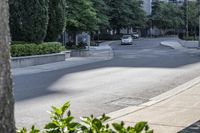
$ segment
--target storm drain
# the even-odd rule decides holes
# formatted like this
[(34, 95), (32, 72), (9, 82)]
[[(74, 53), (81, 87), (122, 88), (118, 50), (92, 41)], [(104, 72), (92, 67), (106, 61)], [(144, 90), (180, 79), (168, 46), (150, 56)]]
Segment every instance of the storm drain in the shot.
[(122, 97), (124, 98), (120, 98), (107, 103), (105, 104), (110, 104), (120, 106), (134, 106), (139, 105), (147, 101), (147, 100), (139, 98), (132, 98)]

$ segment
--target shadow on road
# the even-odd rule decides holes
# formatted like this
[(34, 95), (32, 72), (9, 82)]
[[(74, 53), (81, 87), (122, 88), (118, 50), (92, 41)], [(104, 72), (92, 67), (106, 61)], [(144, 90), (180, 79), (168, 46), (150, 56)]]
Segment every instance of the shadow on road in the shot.
[(178, 132), (179, 133), (200, 133), (200, 120), (198, 121), (193, 124)]
[[(170, 69), (182, 67), (193, 64), (198, 63), (200, 59), (199, 55), (193, 55), (181, 53), (175, 50), (169, 49), (161, 49), (158, 43), (160, 40), (156, 42), (152, 42), (148, 40), (145, 41), (140, 45), (144, 48), (136, 50), (135, 51), (134, 47), (127, 46), (127, 51), (120, 51), (120, 49), (116, 49), (115, 56), (117, 56), (113, 59), (108, 61), (103, 61), (101, 62), (78, 66), (70, 68), (63, 69), (50, 72), (45, 72), (37, 74), (26, 75), (20, 76), (14, 76), (14, 82), (15, 90), (14, 88), (15, 97), (16, 101), (23, 101), (23, 100), (35, 98), (47, 95), (56, 94), (60, 94), (67, 93), (62, 91), (62, 89), (56, 90), (49, 90), (48, 88), (57, 81), (64, 76), (75, 73), (104, 68), (124, 67), (125, 68), (166, 68)], [(68, 95), (76, 94), (76, 90), (69, 89)], [(148, 48), (144, 47), (148, 44)], [(152, 45), (152, 48), (149, 46)], [(133, 48), (133, 50), (130, 49)], [(136, 46), (139, 47), (141, 46)]]

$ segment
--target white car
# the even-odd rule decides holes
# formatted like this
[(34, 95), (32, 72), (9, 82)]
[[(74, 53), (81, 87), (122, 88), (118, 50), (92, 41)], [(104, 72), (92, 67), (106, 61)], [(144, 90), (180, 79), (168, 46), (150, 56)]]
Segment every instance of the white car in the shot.
[(127, 44), (132, 45), (133, 43), (133, 39), (131, 35), (123, 35), (121, 39), (121, 45), (123, 45)]
[(138, 32), (134, 32), (133, 34), (132, 32), (132, 36), (136, 39), (139, 38), (139, 33)]

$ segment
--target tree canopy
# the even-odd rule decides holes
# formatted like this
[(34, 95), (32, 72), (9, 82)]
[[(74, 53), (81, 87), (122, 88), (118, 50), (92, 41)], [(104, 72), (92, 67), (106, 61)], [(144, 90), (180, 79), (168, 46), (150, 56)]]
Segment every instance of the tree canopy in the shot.
[(108, 15), (109, 11), (109, 8), (107, 4), (102, 0), (92, 0), (94, 9), (96, 10), (97, 23), (100, 29), (105, 28), (107, 28), (109, 25), (109, 15), (108, 17), (109, 13)]
[(49, 18), (47, 32), (46, 39), (44, 40), (49, 41), (57, 41), (59, 36), (65, 29), (65, 21), (66, 23), (65, 19), (66, 19), (65, 13), (66, 7), (65, 0), (50, 0), (49, 3)]
[(137, 27), (141, 28), (146, 26), (147, 18), (145, 11), (142, 9), (141, 2), (138, 0), (131, 0), (130, 8), (132, 12), (131, 22), (130, 25), (137, 28)]
[(19, 41), (23, 41), (39, 43), (43, 41), (46, 35), (46, 33), (48, 22), (48, 0), (31, 0), (27, 1), (21, 0), (10, 0), (9, 5), (10, 3), (10, 21), (11, 33), (13, 37), (13, 39)]
[(140, 27), (145, 25), (146, 21), (146, 17), (145, 13), (141, 7), (141, 4), (139, 0), (109, 0), (111, 1), (107, 1), (107, 3), (110, 9), (109, 15), (110, 17), (110, 27), (119, 31), (119, 29), (123, 28), (127, 28), (131, 26), (135, 27), (136, 26)]
[(198, 27), (198, 22), (199, 24), (198, 19), (198, 14), (199, 10), (198, 12), (198, 6), (196, 2), (194, 1), (190, 1), (188, 4), (188, 21), (189, 27), (193, 28)]
[(150, 18), (153, 22), (153, 26), (154, 25), (161, 29), (167, 29), (174, 28), (172, 29), (180, 27), (184, 23), (182, 18), (183, 14), (183, 13), (180, 7), (175, 5), (175, 4), (170, 3), (166, 3), (158, 1), (155, 1), (154, 3), (153, 1), (152, 14)]
[(66, 29), (69, 31), (77, 32), (78, 31), (92, 31), (98, 29), (98, 25), (97, 24), (98, 20), (96, 14), (96, 12), (91, 1), (89, 0), (66, 0), (67, 7), (66, 10)]

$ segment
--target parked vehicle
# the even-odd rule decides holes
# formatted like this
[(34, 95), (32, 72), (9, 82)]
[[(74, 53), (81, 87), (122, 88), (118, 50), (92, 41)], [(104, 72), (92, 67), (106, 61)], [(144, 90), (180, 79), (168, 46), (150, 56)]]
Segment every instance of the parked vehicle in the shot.
[(132, 45), (133, 43), (133, 37), (130, 35), (123, 35), (121, 39), (121, 45), (126, 45), (127, 44)]
[(134, 39), (138, 39), (139, 37), (139, 33), (137, 32), (133, 32), (132, 35)]

